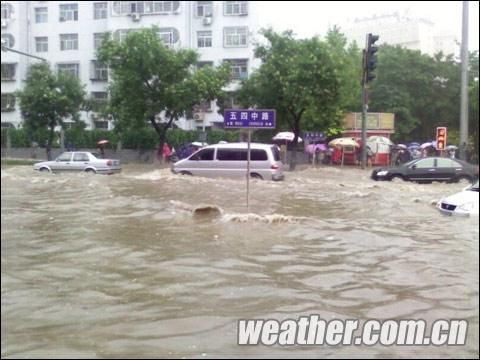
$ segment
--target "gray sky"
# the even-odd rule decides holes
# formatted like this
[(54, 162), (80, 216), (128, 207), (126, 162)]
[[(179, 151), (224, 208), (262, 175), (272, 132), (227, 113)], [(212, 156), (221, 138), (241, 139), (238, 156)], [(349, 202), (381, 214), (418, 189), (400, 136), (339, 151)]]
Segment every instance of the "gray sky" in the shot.
[[(402, 14), (408, 13), (410, 17), (423, 18), (432, 21), (442, 34), (446, 32), (455, 35), (459, 41), (461, 40), (462, 8), (462, 1), (440, 1), (436, 2), (418, 1), (364, 1), (360, 2), (352, 1), (298, 1), (294, 2), (272, 1), (257, 1), (258, 19), (261, 27), (266, 27), (270, 25), (277, 31), (291, 29), (300, 37), (310, 37), (316, 35), (324, 35), (329, 28), (336, 24), (342, 26), (347, 20), (381, 14), (398, 12)], [(470, 0), (469, 13), (469, 51), (478, 50), (479, 36), (479, 2)]]

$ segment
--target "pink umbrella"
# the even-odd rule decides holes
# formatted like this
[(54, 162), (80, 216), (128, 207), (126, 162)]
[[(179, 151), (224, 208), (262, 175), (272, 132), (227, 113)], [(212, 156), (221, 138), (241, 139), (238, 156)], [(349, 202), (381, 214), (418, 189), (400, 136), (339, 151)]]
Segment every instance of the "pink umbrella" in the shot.
[(110, 140), (101, 140), (97, 142), (97, 145), (104, 145), (110, 142), (108, 141)]

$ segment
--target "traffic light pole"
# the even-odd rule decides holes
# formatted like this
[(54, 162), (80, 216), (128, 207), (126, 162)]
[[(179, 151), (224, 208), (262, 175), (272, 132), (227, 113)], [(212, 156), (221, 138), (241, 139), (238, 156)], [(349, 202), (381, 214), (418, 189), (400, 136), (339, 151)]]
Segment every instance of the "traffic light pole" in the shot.
[(367, 105), (368, 90), (366, 86), (366, 84), (364, 84), (362, 88), (362, 95), (363, 99), (362, 102), (362, 116), (361, 127), (362, 125), (361, 134), (361, 140), (362, 144), (361, 153), (361, 169), (365, 169), (367, 164), (366, 137), (366, 122), (368, 103)]
[(374, 44), (379, 38), (379, 36), (370, 33), (366, 35), (365, 49), (363, 55), (362, 87), (362, 119), (361, 140), (362, 144), (361, 153), (361, 168), (365, 169), (367, 165), (367, 155), (366, 132), (366, 123), (368, 108), (369, 97), (368, 94), (368, 86), (367, 84), (375, 78), (374, 70), (376, 67), (376, 58), (375, 54), (378, 49)]
[(367, 60), (368, 42), (369, 36), (366, 34), (365, 49), (363, 52), (363, 60), (362, 83), (362, 108), (361, 131), (361, 140), (362, 144), (361, 153), (361, 169), (365, 169), (367, 164), (366, 139), (366, 122), (368, 101), (367, 96), (367, 65), (368, 67)]

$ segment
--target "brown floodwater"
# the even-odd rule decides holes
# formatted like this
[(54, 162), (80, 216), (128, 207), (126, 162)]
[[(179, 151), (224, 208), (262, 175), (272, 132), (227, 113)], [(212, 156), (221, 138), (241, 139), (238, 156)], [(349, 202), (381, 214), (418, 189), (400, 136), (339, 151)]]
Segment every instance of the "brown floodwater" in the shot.
[[(37, 174), (29, 166), (1, 167), (1, 356), (13, 358), (38, 357), (175, 357), (198, 358), (221, 357), (479, 357), (479, 225), (478, 216), (465, 219), (441, 216), (431, 202), (458, 191), (465, 185), (445, 184), (382, 183), (369, 180), (369, 171), (323, 167), (287, 173), (285, 182), (251, 181), (250, 210), (246, 209), (244, 180), (203, 178), (173, 175), (166, 169), (157, 169), (153, 166), (126, 165), (122, 174), (110, 176), (79, 174)], [(242, 347), (237, 345), (237, 320), (242, 319), (292, 319), (318, 313), (323, 319), (424, 319), (430, 324), (437, 319), (465, 319), (469, 321), (467, 344), (463, 346), (306, 346), (256, 346)]]

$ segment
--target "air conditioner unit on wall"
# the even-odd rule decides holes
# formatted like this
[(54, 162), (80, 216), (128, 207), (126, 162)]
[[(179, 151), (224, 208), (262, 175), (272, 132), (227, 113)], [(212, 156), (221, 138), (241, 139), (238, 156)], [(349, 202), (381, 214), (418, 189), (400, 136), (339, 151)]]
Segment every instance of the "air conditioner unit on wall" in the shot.
[(6, 28), (8, 25), (8, 21), (4, 19), (2, 19), (1, 22), (1, 28)]
[(133, 21), (140, 21), (141, 18), (141, 14), (139, 13), (132, 13), (131, 16)]
[(193, 119), (196, 121), (203, 121), (205, 117), (205, 114), (203, 113), (196, 113), (193, 115)]
[(206, 17), (204, 17), (203, 20), (203, 24), (206, 25), (211, 25), (212, 23), (212, 17), (208, 16)]

